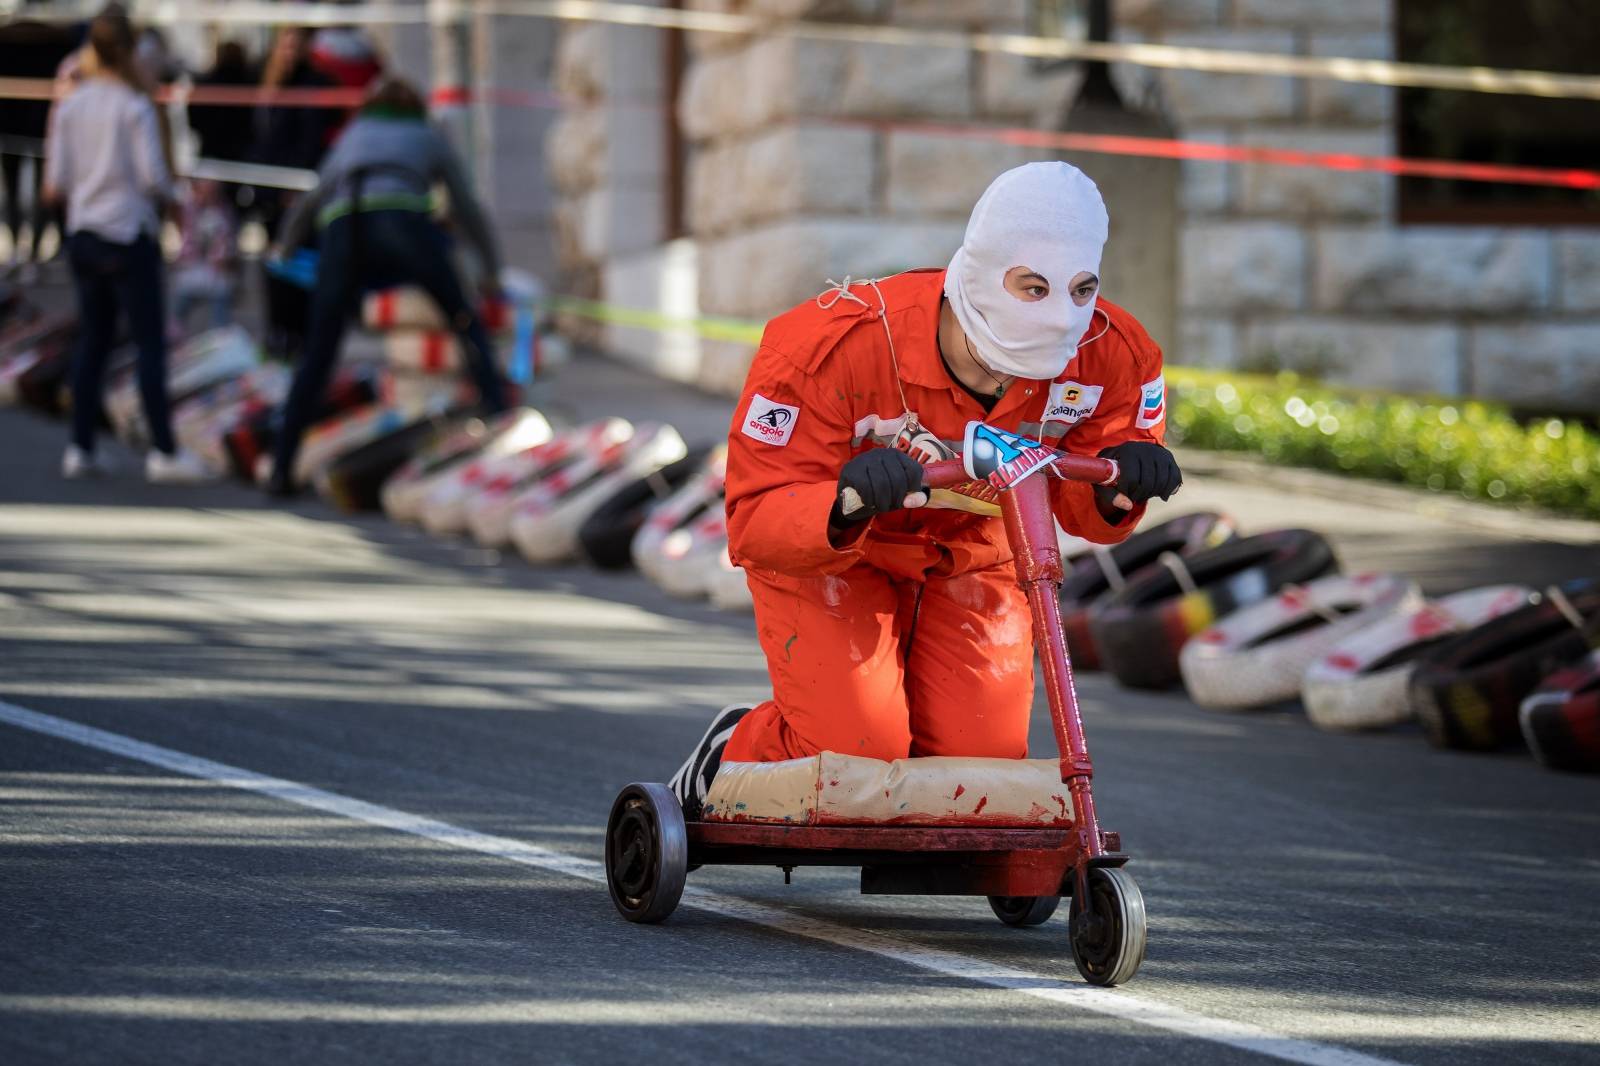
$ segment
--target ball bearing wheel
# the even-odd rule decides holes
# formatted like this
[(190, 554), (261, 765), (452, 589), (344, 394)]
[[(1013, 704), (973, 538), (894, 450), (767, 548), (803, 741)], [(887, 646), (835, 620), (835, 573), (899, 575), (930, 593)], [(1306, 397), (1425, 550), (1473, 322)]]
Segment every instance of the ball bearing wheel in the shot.
[(1146, 914), (1141, 892), (1131, 875), (1119, 868), (1097, 867), (1089, 870), (1087, 900), (1073, 897), (1070, 909), (1071, 949), (1079, 972), (1088, 983), (1108, 987), (1123, 983), (1132, 978), (1144, 959), (1146, 947)]
[(688, 869), (686, 828), (679, 801), (664, 784), (634, 783), (623, 788), (614, 803), (608, 823), (605, 847), (605, 867), (609, 892), (617, 911), (630, 922), (658, 923), (671, 914), (681, 898)]
[(1022, 897), (988, 896), (988, 902), (996, 917), (1004, 924), (1014, 927), (1030, 927), (1044, 924), (1055, 912), (1060, 902), (1059, 896)]

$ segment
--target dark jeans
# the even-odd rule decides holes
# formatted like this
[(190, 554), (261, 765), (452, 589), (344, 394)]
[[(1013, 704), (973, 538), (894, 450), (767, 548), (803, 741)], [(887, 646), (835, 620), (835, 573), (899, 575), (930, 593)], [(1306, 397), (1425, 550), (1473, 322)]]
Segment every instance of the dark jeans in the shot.
[(492, 344), (477, 313), (469, 305), (450, 261), (445, 236), (426, 215), (412, 211), (385, 210), (338, 217), (323, 231), (316, 289), (312, 301), (306, 345), (285, 404), (275, 443), (275, 468), (287, 474), (291, 469), (307, 424), (324, 396), (338, 353), (348, 317), (365, 289), (413, 284), (427, 291), (459, 338), (485, 413), (497, 413), (506, 407), (504, 387), (495, 364)]
[(103, 370), (115, 340), (119, 306), (127, 315), (131, 337), (137, 349), (137, 377), (151, 442), (156, 449), (169, 454), (174, 451), (166, 378), (167, 356), (162, 285), (163, 261), (154, 239), (143, 234), (130, 244), (116, 244), (84, 230), (68, 237), (68, 252), (80, 309), (79, 337), (72, 372), (73, 410), (72, 442), (87, 452), (93, 449), (96, 429), (101, 418)]
[[(0, 153), (0, 180), (3, 180), (6, 204), (5, 217), (6, 225), (12, 236), (16, 259), (22, 259), (21, 229), (23, 222), (21, 178), (20, 174), (23, 156), (9, 153)], [(29, 220), (31, 227), (31, 261), (38, 262), (40, 257), (40, 246), (47, 224), (53, 220), (53, 213), (42, 201), (43, 159), (33, 159), (33, 187), (31, 197), (32, 205)]]

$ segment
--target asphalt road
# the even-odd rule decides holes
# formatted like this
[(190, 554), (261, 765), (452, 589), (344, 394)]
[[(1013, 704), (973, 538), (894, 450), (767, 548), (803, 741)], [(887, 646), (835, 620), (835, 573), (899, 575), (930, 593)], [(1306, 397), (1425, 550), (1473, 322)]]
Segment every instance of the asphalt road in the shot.
[[(166, 754), (0, 726), (0, 1063), (248, 1063), (991, 1062), (1188, 1063), (1385, 1060), (1419, 1064), (1600, 1062), (1600, 780), (1544, 772), (1526, 756), (1435, 753), (1415, 733), (1341, 738), (1314, 732), (1295, 711), (1229, 717), (1200, 711), (1180, 696), (1131, 694), (1094, 675), (1080, 679), (1103, 822), (1122, 832), (1151, 914), (1149, 960), (1124, 993), (1082, 989), (1070, 963), (1063, 916), (1032, 931), (1000, 927), (981, 900), (858, 896), (851, 872), (716, 869), (690, 877), (707, 895), (657, 928), (624, 924), (592, 877), (608, 805), (622, 783), (668, 776), (714, 708), (766, 688), (751, 621), (670, 600), (635, 577), (532, 567), (369, 519), (343, 519), (314, 501), (270, 510), (244, 488), (152, 489), (132, 479), (64, 485), (53, 476), (62, 430), (25, 414), (0, 412), (0, 706), (26, 709), (149, 744), (225, 766), (178, 771)], [(1597, 569), (1596, 543), (1391, 500), (1377, 507), (1309, 485), (1303, 493), (1197, 459), (1183, 506), (1226, 506), (1251, 527), (1295, 523), (1329, 528), (1350, 566), (1404, 566), (1437, 592), (1487, 579), (1545, 580)], [(694, 415), (714, 431), (716, 404), (638, 384), (604, 365), (572, 373), (571, 409)], [(345, 796), (338, 811), (308, 809), (307, 793), (263, 795), (230, 767)], [(398, 811), (448, 824), (424, 834), (373, 825)], [(1035, 711), (1035, 751), (1053, 750), (1042, 701)]]

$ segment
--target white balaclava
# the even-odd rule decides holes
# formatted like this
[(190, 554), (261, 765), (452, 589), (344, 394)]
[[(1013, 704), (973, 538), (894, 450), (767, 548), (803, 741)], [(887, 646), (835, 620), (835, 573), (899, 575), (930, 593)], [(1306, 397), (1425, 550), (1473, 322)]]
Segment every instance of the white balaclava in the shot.
[[(1101, 254), (1108, 235), (1108, 215), (1095, 183), (1078, 169), (1063, 162), (1034, 162), (1009, 170), (995, 179), (974, 206), (962, 243), (949, 264), (944, 288), (958, 322), (981, 359), (994, 371), (1027, 379), (1048, 380), (1058, 376), (1072, 358), (1093, 317), (1095, 300), (1080, 308), (1072, 301), (1068, 283), (1080, 272), (1099, 273)], [(1003, 282), (1008, 271), (1020, 265), (1048, 280), (1049, 294), (1039, 301), (1028, 301), (1009, 294)]]

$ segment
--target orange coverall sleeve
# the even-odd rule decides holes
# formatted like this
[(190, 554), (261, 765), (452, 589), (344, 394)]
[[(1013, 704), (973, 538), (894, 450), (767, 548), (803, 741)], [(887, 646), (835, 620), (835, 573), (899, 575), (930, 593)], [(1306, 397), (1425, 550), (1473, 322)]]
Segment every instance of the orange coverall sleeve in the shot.
[[(1123, 369), (1116, 377), (1115, 388), (1106, 388), (1106, 403), (1094, 416), (1073, 429), (1061, 443), (1067, 452), (1095, 456), (1102, 450), (1129, 441), (1148, 441), (1163, 445), (1166, 426), (1166, 400), (1162, 354), (1158, 346), (1141, 329), (1135, 336), (1119, 332), (1120, 351), (1113, 353), (1114, 365)], [(1052, 484), (1053, 507), (1058, 521), (1066, 532), (1100, 544), (1120, 543), (1135, 531), (1147, 508), (1140, 503), (1115, 526), (1104, 520), (1096, 504), (1092, 485), (1058, 480)]]
[(754, 360), (735, 413), (728, 440), (726, 502), (731, 556), (738, 565), (770, 570), (793, 577), (815, 577), (842, 572), (861, 558), (860, 537), (869, 523), (858, 523), (846, 544), (837, 548), (828, 537), (828, 520), (833, 506), (840, 469), (853, 456), (853, 425), (813, 377), (776, 349), (763, 343)]

